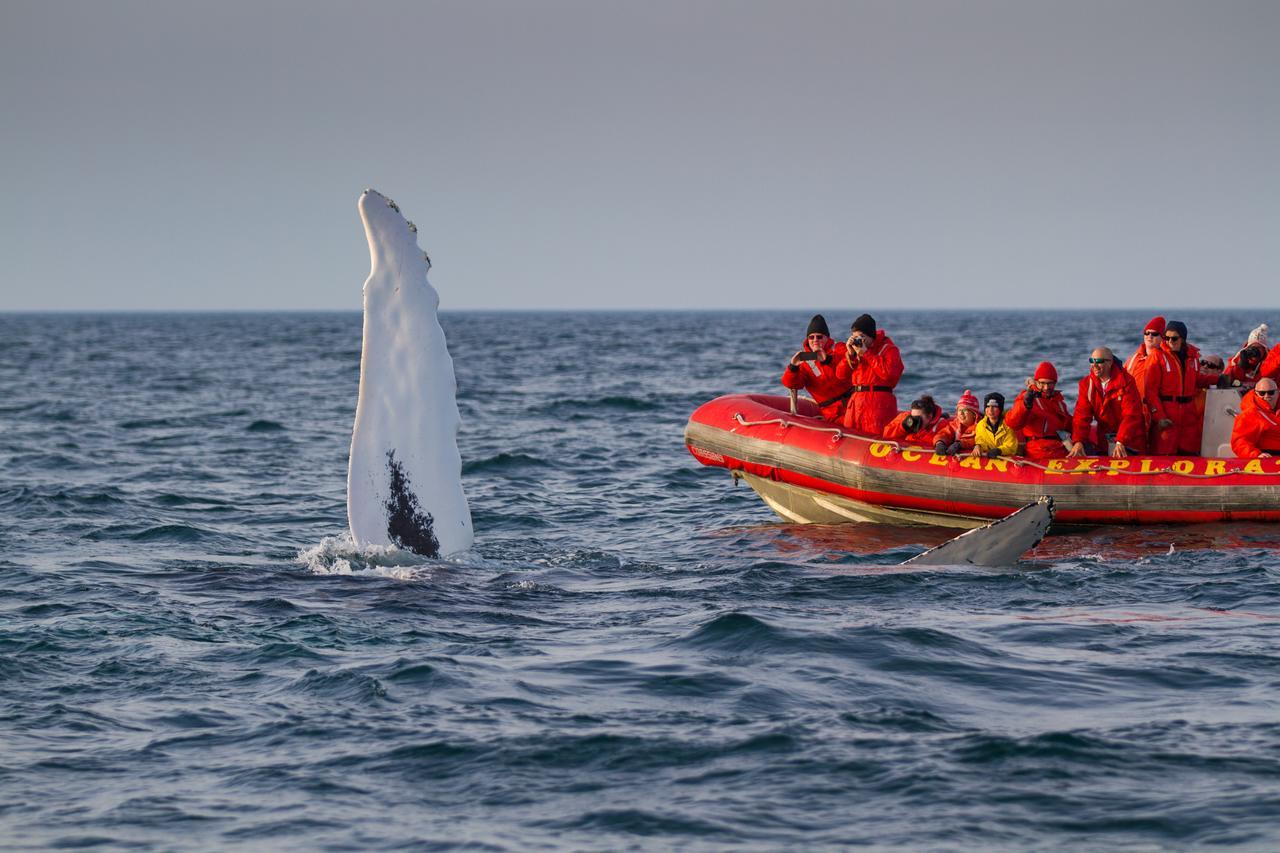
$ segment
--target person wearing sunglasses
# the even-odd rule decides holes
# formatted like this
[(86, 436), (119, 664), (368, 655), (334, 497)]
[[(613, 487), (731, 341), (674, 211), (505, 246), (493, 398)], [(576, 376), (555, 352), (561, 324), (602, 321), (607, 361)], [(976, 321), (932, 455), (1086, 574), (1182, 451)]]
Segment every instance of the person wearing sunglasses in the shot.
[(1026, 442), (1026, 456), (1038, 462), (1067, 456), (1068, 448), (1060, 433), (1071, 428), (1072, 420), (1061, 392), (1056, 390), (1058, 375), (1055, 367), (1049, 361), (1039, 363), (1033, 377), (1026, 379), (1026, 389), (1017, 396), (1007, 415), (1007, 424)]
[(1247, 392), (1242, 399), (1242, 411), (1235, 419), (1230, 443), (1232, 451), (1236, 456), (1244, 458), (1268, 458), (1274, 455), (1280, 455), (1280, 416), (1276, 411), (1278, 398), (1277, 383), (1272, 379), (1264, 377), (1259, 380), (1252, 391)]
[(1134, 378), (1139, 387), (1139, 391), (1145, 393), (1143, 382), (1146, 373), (1148, 360), (1160, 352), (1166, 322), (1164, 316), (1155, 316), (1143, 327), (1142, 340), (1137, 349), (1123, 365), (1127, 373)]
[(1157, 398), (1154, 402), (1157, 409), (1153, 425), (1151, 446), (1156, 454), (1199, 455), (1203, 422), (1203, 410), (1197, 404), (1200, 390), (1216, 384), (1219, 376), (1200, 370), (1200, 350), (1187, 340), (1187, 326), (1179, 321), (1170, 321), (1166, 324), (1162, 354), (1167, 357), (1161, 361), (1159, 374), (1148, 371), (1148, 400), (1150, 400), (1152, 380), (1156, 378)]
[(1146, 452), (1146, 433), (1142, 400), (1135, 382), (1107, 346), (1094, 349), (1089, 359), (1089, 372), (1080, 382), (1072, 422), (1072, 444), (1067, 454), (1070, 458), (1091, 455), (1106, 455), (1109, 447), (1112, 458), (1124, 458), (1131, 454)]
[(850, 394), (851, 383), (848, 376), (840, 377), (838, 368), (845, 358), (845, 343), (831, 340), (827, 323), (823, 314), (816, 314), (810, 319), (803, 348), (794, 354), (781, 377), (782, 384), (790, 390), (807, 391), (817, 404), (825, 420), (836, 422), (841, 417)]
[[(1163, 336), (1166, 323), (1164, 316), (1157, 316), (1147, 323), (1142, 334), (1142, 341), (1135, 352), (1123, 365), (1125, 370), (1134, 380), (1142, 400), (1144, 427), (1149, 439), (1157, 416), (1158, 404), (1158, 374), (1154, 372), (1157, 367), (1174, 371), (1172, 360), (1167, 365), (1161, 364), (1167, 357), (1162, 355)], [(1148, 376), (1156, 376), (1154, 383), (1148, 383)]]

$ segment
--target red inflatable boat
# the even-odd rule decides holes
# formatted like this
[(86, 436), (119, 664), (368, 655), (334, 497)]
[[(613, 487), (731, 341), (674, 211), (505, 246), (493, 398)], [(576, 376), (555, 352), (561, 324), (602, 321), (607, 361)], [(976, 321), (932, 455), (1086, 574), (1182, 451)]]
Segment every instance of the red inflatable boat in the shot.
[(1100, 457), (1054, 460), (1045, 466), (1022, 458), (950, 457), (848, 432), (820, 418), (812, 401), (800, 401), (798, 414), (791, 414), (789, 398), (763, 395), (728, 395), (704, 404), (691, 415), (684, 437), (691, 454), (705, 465), (723, 467), (744, 480), (784, 519), (804, 523), (870, 522), (972, 528), (1008, 514), (1044, 495), (1054, 498), (1057, 522), (1068, 524), (1124, 524), (1191, 523), (1237, 520), (1280, 521), (1280, 458), (1259, 459), (1139, 456), (1119, 460)]

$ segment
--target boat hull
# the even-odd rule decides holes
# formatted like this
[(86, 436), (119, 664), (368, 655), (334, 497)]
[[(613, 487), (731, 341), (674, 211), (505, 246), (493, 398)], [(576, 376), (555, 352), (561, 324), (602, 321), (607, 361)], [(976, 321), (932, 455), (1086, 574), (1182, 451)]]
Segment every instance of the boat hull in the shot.
[(851, 521), (972, 528), (1013, 512), (1045, 495), (1054, 499), (1059, 524), (1129, 524), (1194, 523), (1235, 520), (1280, 521), (1280, 459), (1255, 460), (1144, 456), (1115, 460), (1095, 457), (1054, 461), (1046, 466), (1022, 459), (955, 458), (849, 433), (818, 418), (812, 404), (802, 403), (800, 414), (790, 414), (787, 398), (762, 395), (726, 395), (695, 410), (684, 433), (691, 454), (705, 465), (725, 468), (746, 480), (783, 519), (806, 524)]

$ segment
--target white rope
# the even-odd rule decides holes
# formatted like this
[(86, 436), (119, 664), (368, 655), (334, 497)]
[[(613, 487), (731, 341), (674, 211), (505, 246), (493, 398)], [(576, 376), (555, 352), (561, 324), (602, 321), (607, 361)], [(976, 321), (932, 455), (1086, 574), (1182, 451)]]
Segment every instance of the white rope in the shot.
[[(1195, 479), (1209, 479), (1240, 474), (1251, 476), (1276, 477), (1275, 473), (1247, 471), (1238, 468), (1216, 473), (1196, 473), (1175, 471), (1171, 467), (1149, 470), (1135, 470), (1125, 467), (1108, 466), (1073, 470), (1052, 470), (1047, 466), (1029, 459), (1014, 457), (1003, 457), (1018, 467), (1029, 467), (1060, 475), (1082, 475), (1113, 472), (1118, 474), (1139, 475), (1157, 475), (1166, 474)], [(821, 427), (780, 418), (761, 421), (747, 421), (741, 413), (735, 413), (734, 418), (742, 426), (759, 426), (776, 425), (785, 428), (796, 427), (816, 432), (832, 434), (834, 442), (850, 438), (866, 442), (889, 445), (895, 453), (901, 453), (904, 447), (895, 441), (883, 438), (874, 438), (855, 433), (845, 433), (842, 429), (833, 427)], [(934, 452), (926, 448), (908, 445), (906, 449)]]

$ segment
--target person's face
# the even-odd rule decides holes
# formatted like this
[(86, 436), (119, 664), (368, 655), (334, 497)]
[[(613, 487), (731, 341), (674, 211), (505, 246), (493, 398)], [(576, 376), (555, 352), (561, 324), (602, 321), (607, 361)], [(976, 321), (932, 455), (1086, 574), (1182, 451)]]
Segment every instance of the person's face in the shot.
[(807, 344), (810, 350), (815, 352), (819, 351), (825, 347), (829, 339), (827, 335), (817, 332), (807, 335)]
[(1056, 386), (1056, 381), (1045, 379), (1038, 379), (1034, 381), (1034, 383), (1037, 389), (1044, 394), (1051, 394), (1054, 390)]
[(1161, 333), (1153, 330), (1148, 330), (1144, 332), (1144, 343), (1148, 348), (1153, 350), (1159, 347), (1161, 340)]
[(1109, 378), (1112, 367), (1112, 359), (1104, 354), (1095, 351), (1090, 358), (1090, 371), (1101, 380), (1105, 380)]
[(1164, 341), (1172, 351), (1177, 352), (1181, 350), (1183, 342), (1182, 337), (1175, 332), (1170, 332), (1166, 331), (1164, 335)]
[(975, 423), (978, 417), (977, 414), (968, 408), (957, 408), (957, 417), (961, 424), (967, 426)]
[(1002, 408), (999, 404), (992, 402), (987, 405), (985, 409), (985, 415), (989, 422), (993, 424), (997, 423), (1001, 414)]
[(1258, 383), (1255, 389), (1255, 394), (1272, 409), (1276, 408), (1277, 398), (1277, 386), (1275, 382), (1271, 380), (1265, 379)]

